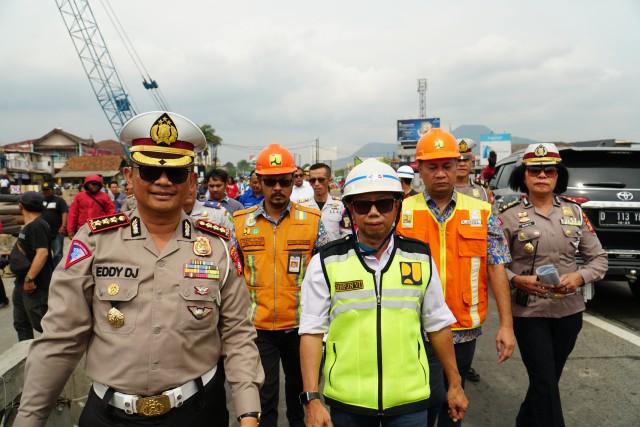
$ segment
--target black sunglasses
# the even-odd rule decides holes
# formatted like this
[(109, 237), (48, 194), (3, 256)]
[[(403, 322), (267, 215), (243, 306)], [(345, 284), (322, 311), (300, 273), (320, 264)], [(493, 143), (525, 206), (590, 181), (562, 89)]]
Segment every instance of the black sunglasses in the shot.
[(312, 184), (314, 184), (316, 181), (322, 184), (327, 180), (327, 178), (321, 177), (317, 178), (310, 178), (309, 181)]
[(550, 178), (557, 176), (558, 172), (558, 168), (555, 166), (529, 166), (525, 169), (530, 177), (535, 177), (539, 176), (542, 171), (545, 175)]
[(355, 212), (360, 215), (367, 215), (371, 211), (371, 207), (375, 206), (377, 211), (381, 214), (385, 214), (392, 211), (396, 200), (394, 199), (384, 199), (380, 200), (371, 201), (361, 200), (355, 200), (351, 202), (351, 204)]
[(272, 178), (267, 178), (263, 177), (262, 179), (262, 183), (268, 187), (275, 187), (277, 183), (278, 184), (283, 188), (287, 188), (291, 186), (293, 182), (291, 178), (282, 178), (278, 179)]
[(138, 168), (141, 179), (147, 182), (155, 182), (162, 176), (163, 172), (166, 174), (168, 180), (175, 184), (181, 184), (186, 182), (191, 172), (191, 168), (166, 168), (137, 165), (134, 167)]

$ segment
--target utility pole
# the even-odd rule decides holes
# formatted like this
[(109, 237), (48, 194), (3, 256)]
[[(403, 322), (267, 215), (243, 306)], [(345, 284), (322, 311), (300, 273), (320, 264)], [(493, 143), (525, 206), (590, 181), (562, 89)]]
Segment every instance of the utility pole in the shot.
[(313, 163), (318, 163), (319, 161), (319, 137), (317, 137), (315, 141), (315, 162)]
[(418, 87), (417, 91), (419, 94), (419, 118), (426, 118), (426, 99), (427, 83), (427, 79), (418, 79)]

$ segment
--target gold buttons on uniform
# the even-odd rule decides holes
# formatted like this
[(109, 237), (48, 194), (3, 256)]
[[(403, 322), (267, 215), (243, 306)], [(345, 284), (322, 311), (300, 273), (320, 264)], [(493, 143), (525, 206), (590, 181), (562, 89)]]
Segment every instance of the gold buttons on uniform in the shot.
[(530, 254), (532, 254), (534, 251), (534, 245), (530, 242), (529, 242), (524, 245), (524, 249), (525, 253)]
[(118, 294), (120, 289), (118, 285), (116, 284), (111, 284), (110, 286), (109, 284), (107, 291), (110, 296), (114, 296)]

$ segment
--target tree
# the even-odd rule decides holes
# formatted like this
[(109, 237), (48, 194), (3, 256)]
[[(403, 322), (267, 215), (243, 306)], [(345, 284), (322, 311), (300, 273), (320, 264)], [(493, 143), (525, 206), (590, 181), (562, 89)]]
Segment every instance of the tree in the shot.
[(217, 147), (222, 144), (223, 140), (220, 136), (216, 135), (215, 130), (211, 125), (207, 124), (202, 124), (200, 128), (204, 135), (207, 143), (207, 148), (213, 160), (214, 166), (217, 162)]
[(234, 177), (236, 176), (236, 169), (235, 164), (234, 166), (232, 162), (228, 162), (223, 165), (223, 169), (225, 169), (228, 173), (229, 176)]

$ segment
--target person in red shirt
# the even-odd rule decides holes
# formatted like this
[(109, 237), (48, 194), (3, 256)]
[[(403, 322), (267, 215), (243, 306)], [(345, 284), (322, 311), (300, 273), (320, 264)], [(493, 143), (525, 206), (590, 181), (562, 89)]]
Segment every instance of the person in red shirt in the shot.
[(239, 188), (237, 184), (236, 183), (234, 178), (230, 176), (231, 177), (228, 177), (226, 189), (228, 197), (237, 200), (239, 193)]
[(86, 223), (88, 219), (102, 216), (116, 214), (115, 207), (108, 194), (102, 191), (103, 183), (102, 179), (99, 175), (91, 174), (86, 177), (83, 186), (85, 190), (75, 196), (69, 208), (67, 223), (67, 232), (71, 240), (80, 227)]

